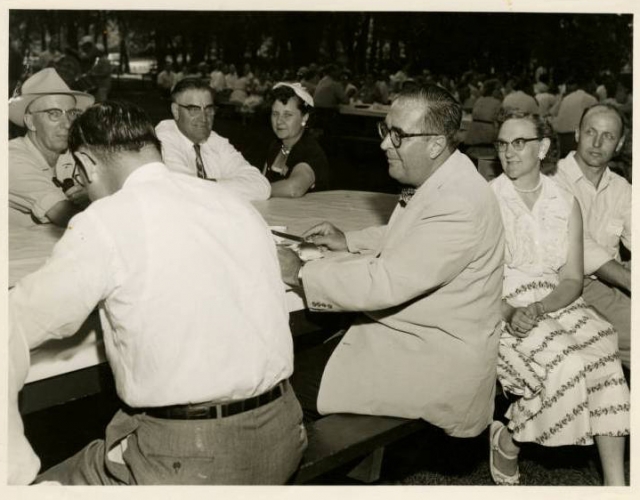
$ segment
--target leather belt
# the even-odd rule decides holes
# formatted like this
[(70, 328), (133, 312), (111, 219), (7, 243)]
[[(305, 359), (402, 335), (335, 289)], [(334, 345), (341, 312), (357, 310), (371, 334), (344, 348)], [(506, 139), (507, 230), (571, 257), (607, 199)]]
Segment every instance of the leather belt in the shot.
[(262, 394), (243, 400), (226, 403), (205, 402), (203, 403), (143, 408), (135, 410), (139, 413), (145, 413), (155, 418), (183, 420), (214, 419), (228, 417), (258, 408), (276, 400), (286, 392), (288, 384), (286, 380), (279, 383), (270, 390)]

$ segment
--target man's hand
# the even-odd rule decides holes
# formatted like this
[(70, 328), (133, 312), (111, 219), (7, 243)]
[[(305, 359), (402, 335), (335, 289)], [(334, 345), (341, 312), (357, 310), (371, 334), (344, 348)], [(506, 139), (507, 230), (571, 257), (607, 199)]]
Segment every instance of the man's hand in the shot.
[(290, 286), (299, 287), (302, 285), (298, 277), (299, 270), (302, 266), (302, 262), (296, 253), (289, 248), (281, 246), (277, 246), (278, 257), (283, 281)]
[(601, 266), (594, 274), (602, 281), (628, 292), (631, 292), (631, 265), (626, 265), (614, 260), (610, 260)]
[(331, 223), (323, 222), (309, 229), (302, 235), (304, 239), (317, 245), (325, 247), (333, 251), (344, 251), (348, 250), (345, 234)]
[(77, 205), (84, 208), (90, 203), (87, 190), (83, 187), (78, 185), (74, 185), (74, 186), (65, 191), (64, 193), (68, 200)]
[(537, 325), (536, 316), (527, 308), (519, 307), (521, 308), (515, 308), (513, 314), (510, 319), (506, 324), (506, 330), (512, 335), (521, 338), (527, 337), (530, 331)]

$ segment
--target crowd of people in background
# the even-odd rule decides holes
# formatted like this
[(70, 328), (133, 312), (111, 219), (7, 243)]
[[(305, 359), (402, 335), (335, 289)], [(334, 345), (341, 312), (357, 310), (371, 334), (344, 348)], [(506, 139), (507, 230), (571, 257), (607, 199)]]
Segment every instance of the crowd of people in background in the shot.
[[(333, 63), (322, 66), (316, 63), (310, 63), (296, 69), (292, 67), (264, 70), (245, 62), (242, 66), (218, 60), (208, 63), (203, 61), (196, 65), (179, 65), (167, 60), (163, 68), (157, 75), (157, 86), (167, 98), (173, 86), (184, 77), (203, 78), (216, 92), (216, 102), (234, 104), (241, 113), (252, 113), (261, 108), (268, 108), (271, 89), (278, 81), (299, 82), (313, 96), (316, 108), (336, 108), (341, 104), (365, 104), (388, 105), (400, 91), (432, 84), (442, 87), (459, 100), (465, 113), (471, 115), (473, 122), (462, 146), (464, 150), (473, 146), (471, 153), (492, 151), (497, 132), (495, 122), (499, 109), (510, 108), (539, 115), (549, 121), (558, 138), (558, 151), (553, 153), (553, 158), (563, 157), (576, 146), (574, 135), (581, 113), (589, 106), (599, 102), (609, 104), (620, 110), (628, 127), (632, 122), (632, 73), (624, 71), (617, 75), (610, 71), (574, 72), (557, 79), (552, 70), (541, 65), (526, 71), (502, 73), (469, 70), (455, 76), (434, 73), (427, 69), (420, 69), (405, 65), (395, 71), (384, 68), (379, 70), (357, 73)], [(631, 141), (627, 141), (613, 168), (631, 181)]]
[[(335, 63), (322, 65), (314, 61), (299, 67), (276, 67), (242, 61), (237, 63), (222, 60), (175, 62), (168, 58), (154, 70), (156, 86), (167, 100), (175, 84), (184, 78), (198, 78), (206, 82), (215, 92), (216, 104), (231, 104), (244, 114), (251, 114), (261, 109), (270, 110), (272, 88), (278, 81), (299, 82), (314, 99), (316, 108), (336, 108), (341, 104), (367, 104), (388, 105), (401, 90), (434, 84), (446, 89), (462, 104), (464, 112), (472, 117), (472, 125), (464, 140), (463, 149), (472, 147), (471, 156), (490, 151), (497, 132), (494, 123), (500, 108), (514, 108), (546, 118), (557, 135), (559, 149), (554, 157), (561, 157), (576, 146), (573, 132), (583, 110), (596, 102), (610, 104), (620, 110), (628, 125), (632, 124), (632, 72), (626, 67), (618, 75), (608, 70), (582, 71), (557, 75), (553, 68), (531, 63), (528, 68), (506, 72), (466, 70), (457, 75), (438, 73), (410, 64), (383, 67), (358, 73)], [(112, 68), (104, 47), (90, 36), (80, 38), (77, 50), (70, 46), (61, 50), (53, 40), (21, 77), (22, 82), (30, 73), (52, 66), (71, 89), (90, 92), (98, 102), (107, 100), (111, 88)], [(627, 141), (613, 167), (631, 181), (631, 141)]]

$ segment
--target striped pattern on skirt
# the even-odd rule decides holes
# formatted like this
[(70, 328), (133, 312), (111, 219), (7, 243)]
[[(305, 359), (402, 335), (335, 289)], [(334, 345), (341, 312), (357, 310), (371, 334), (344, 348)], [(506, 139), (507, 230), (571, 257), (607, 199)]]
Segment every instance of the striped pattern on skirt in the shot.
[[(506, 414), (514, 439), (520, 442), (533, 442), (547, 446), (580, 445), (593, 444), (593, 435), (628, 436), (630, 427), (629, 412), (630, 408), (629, 391), (617, 352), (617, 332), (580, 298), (568, 306), (544, 316), (526, 338), (516, 338), (503, 330), (499, 351), (498, 377), (506, 391), (523, 396), (510, 406)], [(554, 288), (553, 284), (538, 281), (528, 284), (514, 291), (507, 299), (517, 299), (520, 292), (525, 293), (533, 287)]]

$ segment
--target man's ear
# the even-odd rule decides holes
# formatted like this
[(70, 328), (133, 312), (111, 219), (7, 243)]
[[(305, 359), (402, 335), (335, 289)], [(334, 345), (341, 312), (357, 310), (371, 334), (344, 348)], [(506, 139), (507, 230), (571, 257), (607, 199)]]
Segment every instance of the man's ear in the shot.
[(447, 141), (445, 136), (436, 136), (431, 142), (429, 150), (429, 155), (432, 160), (440, 156), (447, 147)]
[(174, 120), (177, 121), (178, 121), (179, 115), (179, 107), (177, 103), (173, 102), (171, 104), (171, 112)]
[(575, 139), (577, 145), (579, 142), (580, 135), (580, 131), (578, 127), (575, 131)]
[(29, 114), (25, 114), (23, 118), (23, 121), (26, 127), (29, 131), (35, 132), (35, 127), (33, 121), (33, 115)]
[(625, 142), (625, 140), (626, 136), (623, 135), (620, 139), (615, 149), (615, 154), (618, 154), (621, 150)]

